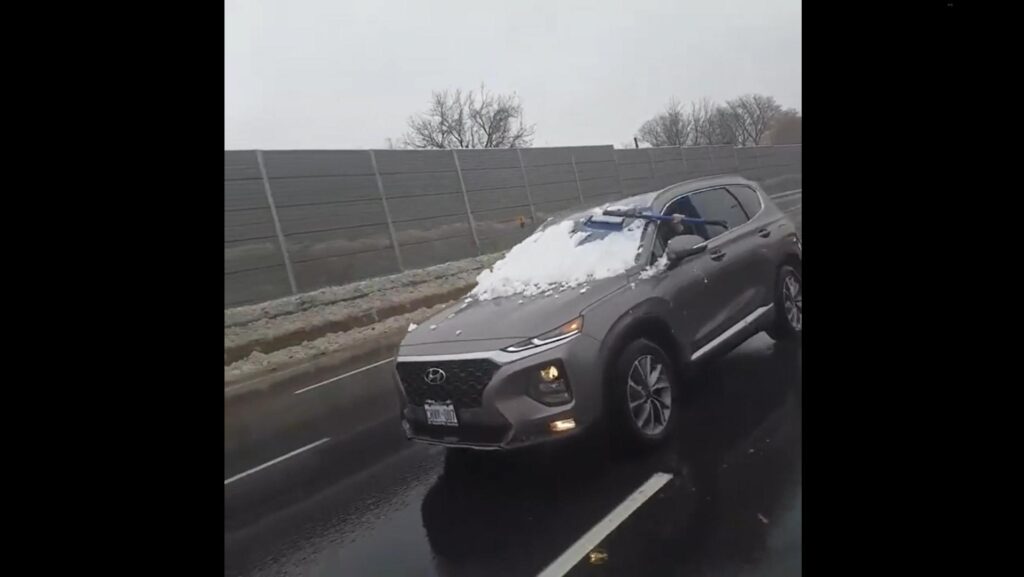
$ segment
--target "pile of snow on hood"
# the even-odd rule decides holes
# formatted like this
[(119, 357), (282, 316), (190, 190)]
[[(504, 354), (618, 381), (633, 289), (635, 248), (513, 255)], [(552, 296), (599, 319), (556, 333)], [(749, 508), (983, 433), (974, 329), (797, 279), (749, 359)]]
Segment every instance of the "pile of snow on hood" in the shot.
[(558, 288), (573, 287), (588, 281), (612, 277), (623, 273), (634, 264), (643, 229), (643, 221), (631, 220), (622, 231), (616, 231), (604, 237), (581, 244), (592, 233), (585, 231), (573, 232), (575, 221), (566, 220), (539, 231), (511, 249), (503, 259), (477, 277), (478, 284), (470, 294), (476, 299), (486, 300), (520, 294), (532, 296)]

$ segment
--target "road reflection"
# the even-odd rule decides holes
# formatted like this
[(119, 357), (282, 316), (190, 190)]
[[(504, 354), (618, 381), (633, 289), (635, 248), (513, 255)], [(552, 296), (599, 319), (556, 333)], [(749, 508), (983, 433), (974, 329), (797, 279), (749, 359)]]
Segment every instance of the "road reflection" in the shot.
[(613, 456), (606, 438), (598, 433), (563, 446), (535, 448), (511, 453), (464, 453), (448, 451), (443, 471), (422, 502), (421, 514), (439, 575), (534, 575), (656, 471), (673, 472), (675, 479), (605, 541), (609, 561), (598, 567), (578, 566), (578, 571), (612, 575), (654, 571), (690, 574), (757, 562), (763, 554), (768, 525), (800, 488), (800, 419), (801, 348), (776, 344), (761, 335), (689, 379), (680, 425), (666, 445), (650, 454)]

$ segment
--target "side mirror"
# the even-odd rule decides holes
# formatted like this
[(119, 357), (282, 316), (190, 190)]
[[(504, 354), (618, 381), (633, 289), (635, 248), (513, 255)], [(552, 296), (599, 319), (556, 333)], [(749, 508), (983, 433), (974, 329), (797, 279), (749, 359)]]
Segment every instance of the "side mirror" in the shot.
[(707, 247), (705, 239), (699, 236), (693, 235), (681, 235), (670, 239), (666, 249), (666, 254), (669, 262), (673, 263), (678, 262), (688, 257), (705, 251)]

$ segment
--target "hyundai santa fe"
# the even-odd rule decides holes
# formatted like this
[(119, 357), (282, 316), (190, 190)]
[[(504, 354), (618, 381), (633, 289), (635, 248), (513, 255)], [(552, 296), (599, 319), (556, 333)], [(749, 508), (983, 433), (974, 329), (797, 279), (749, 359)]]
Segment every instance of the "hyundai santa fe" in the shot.
[(678, 403), (690, 370), (764, 330), (775, 340), (799, 340), (802, 331), (801, 242), (797, 229), (755, 183), (737, 176), (720, 176), (684, 182), (606, 205), (552, 217), (481, 276), (468, 298), (411, 330), (400, 345), (394, 371), (402, 425), (409, 439), (452, 447), (508, 449), (579, 435), (601, 422), (609, 423), (618, 438), (640, 447), (656, 444), (667, 436), (679, 418)]

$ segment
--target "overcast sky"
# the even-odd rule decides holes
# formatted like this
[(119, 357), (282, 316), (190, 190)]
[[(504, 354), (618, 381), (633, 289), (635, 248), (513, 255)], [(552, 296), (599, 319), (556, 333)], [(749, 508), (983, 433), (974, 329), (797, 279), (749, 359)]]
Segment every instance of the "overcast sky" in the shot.
[(720, 101), (753, 91), (774, 96), (782, 106), (801, 109), (801, 12), (799, 0), (502, 0), (225, 0), (225, 149), (308, 149), (385, 148), (387, 137), (398, 138), (405, 132), (407, 117), (428, 107), (431, 90), (478, 87), (482, 81), (491, 91), (519, 93), (528, 121), (536, 124), (534, 146), (613, 144), (619, 146), (631, 140), (641, 123), (664, 107), (672, 96), (685, 102), (705, 96)]

